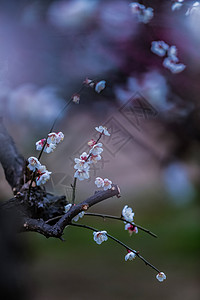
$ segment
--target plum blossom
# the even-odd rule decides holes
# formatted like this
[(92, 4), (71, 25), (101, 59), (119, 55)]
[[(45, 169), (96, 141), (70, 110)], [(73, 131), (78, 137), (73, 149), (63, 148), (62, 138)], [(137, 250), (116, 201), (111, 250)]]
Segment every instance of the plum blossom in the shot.
[(170, 57), (177, 61), (178, 61), (177, 54), (177, 50), (176, 46), (172, 45), (174, 46), (169, 47), (168, 52), (167, 50), (168, 57)]
[(94, 155), (98, 155), (102, 153), (103, 152), (103, 148), (100, 147), (102, 147), (102, 143), (97, 143), (99, 144), (95, 144), (89, 152), (90, 154), (96, 156)]
[(125, 257), (125, 261), (130, 260), (132, 260), (136, 258), (136, 254), (133, 252), (129, 250), (128, 251), (127, 249), (128, 253)]
[(134, 212), (133, 213), (132, 208), (128, 207), (128, 205), (125, 205), (122, 211), (122, 217), (128, 222), (133, 222)]
[(47, 143), (50, 144), (59, 144), (62, 140), (63, 142), (64, 136), (65, 135), (61, 132), (56, 133), (52, 132), (53, 133), (49, 133), (48, 136)]
[(34, 172), (35, 172), (37, 168), (38, 169), (41, 165), (41, 164), (37, 158), (32, 156), (33, 157), (29, 157), (28, 160), (29, 163), (27, 167), (30, 168), (28, 169)]
[(38, 185), (38, 186), (42, 184), (45, 184), (50, 178), (50, 174), (53, 172), (49, 172), (46, 168), (46, 166), (42, 165), (40, 166), (39, 166), (37, 170), (36, 185)]
[(98, 126), (100, 127), (95, 127), (96, 130), (104, 135), (109, 136), (110, 136), (110, 134), (105, 126)]
[(112, 181), (108, 180), (110, 179), (105, 178), (104, 181), (104, 190), (105, 190), (111, 189), (112, 185), (111, 187)]
[(157, 55), (162, 57), (166, 55), (167, 50), (169, 49), (169, 45), (167, 44), (163, 41), (152, 41), (151, 46), (151, 51)]
[(162, 272), (161, 272), (156, 275), (156, 279), (160, 282), (162, 282), (166, 279), (166, 275)]
[(57, 134), (57, 138), (56, 142), (57, 144), (64, 140), (64, 134), (62, 132), (58, 132)]
[(72, 206), (72, 204), (70, 203), (64, 206), (65, 212), (66, 213), (69, 211)]
[(78, 218), (82, 218), (84, 215), (84, 211), (81, 212), (72, 219), (75, 223), (76, 222), (80, 219)]
[(133, 2), (129, 4), (130, 8), (131, 8), (131, 12), (137, 17), (138, 21), (146, 24), (152, 19), (154, 15), (153, 10), (153, 8), (149, 7), (147, 8), (143, 5), (136, 2)]
[(75, 164), (74, 168), (80, 170), (87, 169), (89, 168), (89, 164), (86, 160), (88, 159), (88, 154), (85, 152), (84, 152), (80, 155), (80, 159), (76, 158), (74, 160), (76, 164)]
[(91, 152), (90, 158), (89, 156), (88, 163), (92, 164), (90, 163), (97, 163), (97, 161), (101, 160), (101, 156), (99, 155), (93, 155)]
[(83, 81), (84, 84), (89, 86), (93, 88), (95, 85), (94, 80), (93, 80), (86, 78), (84, 82)]
[(89, 148), (90, 147), (93, 147), (96, 143), (97, 142), (93, 139), (91, 139), (88, 143)]
[(89, 166), (88, 168), (80, 170), (81, 169), (79, 169), (75, 172), (74, 177), (80, 180), (81, 181), (85, 179), (89, 179)]
[(94, 241), (98, 244), (100, 245), (101, 243), (108, 240), (107, 233), (107, 231), (101, 231), (97, 232), (93, 232), (94, 237)]
[[(55, 150), (56, 146), (56, 144), (52, 143), (48, 144), (50, 143), (46, 143), (45, 147), (44, 148), (44, 152), (49, 153), (53, 152)], [(40, 150), (38, 151), (42, 150), (43, 147), (46, 140), (47, 139), (42, 139), (37, 142), (36, 143), (36, 150)]]
[(96, 184), (98, 188), (104, 187), (104, 181), (101, 177), (97, 177), (95, 181), (95, 185)]
[(163, 66), (168, 69), (173, 73), (176, 74), (174, 73), (179, 73), (183, 71), (184, 70), (186, 66), (185, 65), (181, 63), (177, 63), (177, 59), (176, 58), (168, 57), (166, 58), (165, 58), (163, 62)]
[(40, 140), (36, 142), (36, 150), (42, 150), (43, 147), (46, 141), (46, 144), (44, 148), (44, 152), (49, 153), (53, 152), (58, 144), (64, 139), (64, 134), (61, 132), (55, 133), (53, 132), (48, 134), (47, 143), (45, 138)]
[(172, 11), (178, 10), (182, 7), (184, 0), (175, 0), (173, 4), (172, 5), (171, 10), (172, 8)]
[(79, 94), (75, 94), (72, 96), (72, 100), (75, 104), (79, 104), (80, 100), (80, 95)]
[(36, 142), (36, 150), (40, 150), (38, 151), (42, 150), (44, 144), (46, 140), (47, 139), (42, 139)]
[(98, 82), (97, 83), (95, 86), (95, 90), (98, 94), (99, 93), (103, 90), (104, 90), (106, 86), (106, 82), (107, 81), (103, 80)]
[(128, 231), (130, 234), (131, 236), (133, 232), (137, 234), (138, 233), (138, 229), (135, 225), (128, 223), (126, 223), (125, 226), (125, 230), (129, 230)]

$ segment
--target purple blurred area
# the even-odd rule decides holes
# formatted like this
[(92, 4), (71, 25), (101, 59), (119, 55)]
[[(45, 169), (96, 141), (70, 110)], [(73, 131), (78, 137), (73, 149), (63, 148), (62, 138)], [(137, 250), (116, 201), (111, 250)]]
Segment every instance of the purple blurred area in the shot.
[[(91, 255), (93, 263), (97, 269), (89, 268), (83, 257), (83, 265), (73, 267), (71, 257), (81, 265), (81, 246), (70, 236), (72, 245), (63, 247), (70, 257), (59, 259), (60, 242), (45, 243), (42, 237), (30, 238), (30, 259), (33, 265), (30, 271), (37, 284), (35, 300), (45, 299), (66, 299), (66, 281), (59, 281), (57, 276), (69, 276), (70, 295), (68, 299), (121, 299), (132, 297), (132, 289), (136, 289), (136, 300), (149, 298), (150, 290), (155, 299), (180, 299), (179, 294), (174, 293), (177, 285), (180, 291), (182, 281), (186, 292), (180, 293), (182, 300), (197, 300), (198, 288), (195, 262), (187, 260), (192, 251), (188, 246), (186, 235), (179, 244), (179, 233), (188, 232), (196, 238), (198, 220), (196, 214), (198, 207), (200, 170), (199, 166), (200, 136), (200, 113), (199, 108), (200, 82), (200, 11), (185, 17), (186, 7), (173, 12), (171, 8), (172, 1), (149, 0), (138, 2), (154, 9), (154, 17), (148, 24), (138, 23), (129, 6), (130, 1), (122, 0), (70, 0), (56, 1), (0, 0), (0, 115), (24, 157), (36, 156), (35, 142), (45, 137), (54, 120), (73, 94), (77, 92), (86, 78), (97, 80), (106, 80), (106, 88), (99, 94), (89, 87), (83, 89), (79, 106), (73, 103), (65, 110), (56, 123), (55, 132), (62, 131), (65, 135), (65, 139), (51, 156), (43, 155), (43, 162), (52, 173), (51, 180), (46, 184), (49, 191), (70, 196), (74, 170), (74, 158), (87, 149), (87, 142), (92, 138), (96, 139), (95, 126), (104, 125), (112, 132), (111, 137), (102, 141), (104, 146), (103, 159), (91, 172), (91, 178), (88, 183), (80, 182), (77, 194), (77, 202), (92, 194), (95, 188), (94, 183), (96, 176), (108, 177), (121, 188), (122, 196), (119, 201), (113, 199), (98, 206), (97, 211), (118, 215), (124, 205), (128, 204), (137, 210), (137, 220), (142, 219), (147, 226), (151, 225), (161, 233), (160, 252), (156, 259), (159, 264), (169, 269), (171, 279), (168, 290), (150, 286), (149, 280), (150, 272), (144, 274), (144, 287), (142, 283), (144, 270), (137, 266), (138, 278), (134, 273), (134, 268), (122, 277), (117, 278), (118, 268), (126, 273), (125, 267), (115, 266), (109, 247), (100, 255), (110, 257), (103, 263), (96, 261), (93, 250), (88, 254), (90, 239), (87, 245), (83, 243), (83, 252), (87, 258)], [(162, 40), (177, 47), (179, 60), (187, 66), (183, 73), (173, 74), (162, 66), (163, 59), (151, 52), (151, 41)], [(83, 275), (82, 266), (92, 281), (95, 271), (97, 280), (104, 286), (104, 274), (107, 281), (112, 281), (111, 287), (102, 291), (95, 283), (91, 292), (78, 293), (74, 282), (80, 280), (82, 289), (88, 288), (89, 281)], [(175, 268), (169, 257), (162, 260), (162, 252), (165, 256), (172, 238), (177, 243)], [(1, 200), (7, 199), (13, 195), (0, 169)], [(186, 267), (182, 272), (182, 260), (178, 257), (183, 250)], [(150, 257), (154, 258), (155, 247), (150, 246)], [(198, 247), (196, 240), (191, 238), (191, 246)], [(105, 275), (109, 260), (111, 260), (110, 271)], [(137, 277), (134, 288), (134, 279), (130, 280), (130, 276)], [(62, 259), (70, 267), (65, 269)], [(169, 231), (176, 232), (171, 239)], [(189, 225), (182, 221), (188, 218)], [(22, 251), (16, 247), (16, 254)], [(185, 1), (189, 5), (194, 1)], [(148, 247), (145, 242), (141, 240), (144, 246)], [(143, 292), (145, 285), (148, 292)], [(46, 250), (49, 256), (45, 259)], [(41, 250), (41, 254), (34, 254)], [(118, 230), (113, 228), (118, 235)]]

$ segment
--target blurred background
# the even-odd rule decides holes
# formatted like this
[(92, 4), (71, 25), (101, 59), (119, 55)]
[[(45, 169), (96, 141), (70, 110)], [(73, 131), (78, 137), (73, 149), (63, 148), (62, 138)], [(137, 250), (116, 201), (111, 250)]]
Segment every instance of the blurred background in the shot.
[[(111, 241), (98, 246), (93, 240), (92, 232), (75, 228), (66, 228), (63, 244), (60, 240), (48, 239), (34, 233), (22, 234), (18, 237), (4, 236), (4, 225), (1, 226), (1, 267), (1, 285), (13, 291), (13, 298), (38, 300), (121, 299), (167, 299), (197, 300), (200, 296), (199, 283), (199, 231), (200, 125), (199, 97), (200, 93), (200, 9), (185, 17), (185, 12), (194, 1), (186, 1), (179, 11), (171, 11), (172, 1), (138, 1), (146, 6), (154, 8), (154, 18), (147, 24), (139, 23), (130, 10), (129, 1), (123, 0), (26, 1), (0, 0), (0, 113), (7, 128), (24, 157), (36, 156), (35, 142), (45, 137), (58, 113), (79, 89), (85, 79), (106, 80), (106, 88), (99, 95), (91, 88), (84, 88), (79, 105), (73, 103), (63, 113), (56, 124), (55, 131), (62, 131), (66, 138), (51, 155), (43, 155), (42, 161), (52, 173), (51, 180), (45, 185), (50, 192), (66, 196), (70, 200), (74, 169), (74, 158), (88, 150), (87, 142), (92, 138), (96, 138), (95, 126), (106, 125), (112, 137), (105, 137), (102, 141), (104, 146), (103, 159), (91, 169), (89, 181), (78, 182), (77, 203), (95, 193), (94, 179), (98, 176), (109, 179), (120, 186), (122, 197), (110, 199), (95, 206), (90, 211), (121, 216), (121, 209), (127, 204), (134, 209), (136, 223), (148, 228), (158, 235), (158, 240), (142, 232), (130, 237), (123, 223), (111, 220), (103, 220), (85, 216), (80, 222), (107, 231), (140, 252), (147, 259), (167, 275), (167, 280), (160, 284), (155, 278), (156, 273), (141, 261), (124, 262), (126, 251)], [(179, 60), (187, 66), (181, 74), (173, 74), (162, 66), (162, 58), (150, 52), (151, 44), (155, 40), (163, 40), (170, 45), (177, 45)], [(4, 201), (12, 197), (12, 192), (0, 168), (0, 200)]]

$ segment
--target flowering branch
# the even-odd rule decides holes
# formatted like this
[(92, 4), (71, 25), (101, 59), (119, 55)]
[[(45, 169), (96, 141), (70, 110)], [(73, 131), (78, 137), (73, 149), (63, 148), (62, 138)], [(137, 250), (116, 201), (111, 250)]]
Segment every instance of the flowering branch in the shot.
[[(112, 185), (112, 188), (106, 191), (99, 191), (97, 192), (92, 196), (80, 203), (76, 205), (73, 205), (70, 210), (63, 215), (56, 224), (52, 225), (49, 225), (49, 220), (45, 222), (44, 220), (40, 219), (33, 219), (29, 217), (24, 218), (24, 219), (23, 223), (21, 227), (21, 231), (34, 231), (44, 235), (44, 236), (49, 237), (55, 237), (59, 238), (61, 237), (66, 226), (70, 224), (73, 218), (79, 214), (80, 212), (88, 210), (89, 208), (90, 207), (102, 201), (115, 196), (120, 197), (120, 191), (118, 186), (116, 185)], [(54, 219), (53, 217), (52, 220)]]
[[(159, 273), (161, 273), (156, 267), (147, 261), (144, 257), (139, 254), (139, 252), (134, 250), (116, 238), (111, 235), (107, 233), (106, 234), (107, 236), (114, 241), (122, 246), (126, 249), (132, 252), (147, 265), (158, 272)], [(69, 224), (69, 225), (77, 227), (85, 228), (91, 230), (95, 232), (99, 232), (100, 231), (96, 229), (87, 225), (80, 224), (76, 224), (73, 223)]]
[(149, 230), (139, 225), (132, 222), (127, 222), (123, 217), (119, 217), (111, 215), (102, 214), (96, 213), (85, 213), (86, 216), (89, 216), (102, 217), (104, 220), (105, 218), (118, 220), (121, 221), (125, 222), (123, 221), (125, 221), (130, 224), (137, 227), (138, 228), (143, 231), (156, 238), (157, 238), (157, 235), (152, 232)]

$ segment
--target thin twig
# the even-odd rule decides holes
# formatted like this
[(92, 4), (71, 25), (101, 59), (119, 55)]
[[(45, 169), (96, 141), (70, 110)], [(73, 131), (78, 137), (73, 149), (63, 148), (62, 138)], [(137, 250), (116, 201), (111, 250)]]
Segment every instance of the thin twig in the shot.
[(124, 218), (110, 215), (103, 214), (93, 213), (85, 213), (86, 216), (93, 216), (105, 218), (118, 220), (121, 221), (128, 223), (134, 226), (147, 233), (156, 238), (157, 238), (157, 235), (152, 232), (149, 230), (143, 227), (132, 222), (127, 222)]
[[(42, 148), (38, 156), (38, 159), (39, 161), (43, 153), (45, 146), (46, 146), (49, 133), (51, 133), (52, 132), (57, 121), (64, 111), (69, 106), (73, 100), (73, 97), (71, 97), (70, 100), (69, 100), (58, 114), (53, 123), (50, 130), (49, 131), (45, 140)], [(31, 182), (30, 182), (28, 194), (28, 198), (30, 197), (30, 193), (32, 186), (36, 173), (36, 171), (35, 171), (32, 176)], [(77, 91), (78, 95), (83, 89), (85, 85), (83, 83), (82, 85), (78, 92)]]
[[(158, 269), (153, 265), (149, 262), (143, 257), (139, 254), (139, 252), (134, 250), (116, 238), (107, 233), (106, 234), (107, 236), (114, 241), (122, 246), (126, 249), (132, 252), (139, 258), (147, 265), (158, 272), (159, 273), (160, 273), (159, 269)], [(80, 227), (88, 229), (93, 231), (97, 232), (100, 231), (92, 227), (85, 225), (81, 224), (77, 224), (71, 223), (69, 225), (77, 227)]]
[(74, 181), (72, 187), (73, 190), (72, 195), (72, 204), (74, 204), (75, 200), (76, 187), (77, 179), (78, 178), (74, 178)]

